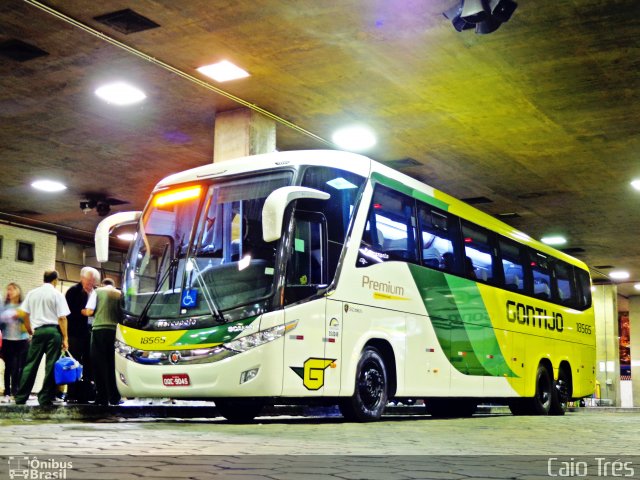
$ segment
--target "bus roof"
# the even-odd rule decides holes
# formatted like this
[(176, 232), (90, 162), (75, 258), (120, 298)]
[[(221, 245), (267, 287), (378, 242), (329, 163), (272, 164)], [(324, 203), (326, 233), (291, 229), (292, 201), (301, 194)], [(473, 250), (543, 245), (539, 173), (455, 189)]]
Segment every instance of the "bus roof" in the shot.
[(385, 184), (467, 220), (501, 234), (519, 243), (523, 244), (585, 269), (589, 268), (582, 261), (544, 244), (490, 215), (466, 203), (409, 176), (362, 155), (336, 150), (302, 150), (270, 153), (245, 157), (194, 168), (168, 176), (157, 184), (154, 191), (163, 190), (173, 185), (226, 176), (290, 166), (314, 165), (342, 169)]

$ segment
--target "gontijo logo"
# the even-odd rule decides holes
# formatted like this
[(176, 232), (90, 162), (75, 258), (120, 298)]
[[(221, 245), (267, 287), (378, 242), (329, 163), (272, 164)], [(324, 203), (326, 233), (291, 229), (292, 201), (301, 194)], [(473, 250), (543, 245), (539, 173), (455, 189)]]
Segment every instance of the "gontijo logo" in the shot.
[(309, 390), (318, 390), (323, 387), (325, 380), (325, 370), (330, 366), (335, 366), (336, 359), (319, 358), (311, 357), (304, 362), (303, 367), (290, 367), (303, 381), (303, 385)]
[(533, 327), (543, 328), (549, 330), (554, 330), (558, 332), (563, 332), (564, 328), (564, 321), (561, 313), (551, 311), (550, 315), (545, 308), (539, 308), (510, 300), (506, 301), (507, 321), (514, 323), (516, 322), (522, 325), (529, 325)]

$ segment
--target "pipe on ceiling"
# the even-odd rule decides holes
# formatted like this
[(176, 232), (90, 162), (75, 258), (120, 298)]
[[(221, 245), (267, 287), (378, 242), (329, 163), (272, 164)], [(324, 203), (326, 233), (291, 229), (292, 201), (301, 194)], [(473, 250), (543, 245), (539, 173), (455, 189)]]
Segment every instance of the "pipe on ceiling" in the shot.
[(23, 0), (28, 4), (37, 8), (106, 42), (111, 44), (183, 78), (220, 95), (239, 104), (265, 116), (295, 131), (311, 138), (326, 145), (336, 148), (334, 144), (327, 140), (253, 103), (249, 102), (189, 74), (158, 59), (115, 39), (37, 0)]

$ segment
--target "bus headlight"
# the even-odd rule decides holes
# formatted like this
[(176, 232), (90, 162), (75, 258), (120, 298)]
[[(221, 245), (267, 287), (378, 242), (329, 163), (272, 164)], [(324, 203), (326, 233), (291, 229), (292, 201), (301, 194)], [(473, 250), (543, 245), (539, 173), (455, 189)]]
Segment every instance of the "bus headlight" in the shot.
[(131, 355), (132, 355), (135, 350), (134, 348), (124, 343), (119, 340), (115, 340), (115, 351), (120, 355), (126, 358), (127, 357)]
[(254, 333), (224, 344), (224, 348), (233, 351), (237, 353), (241, 353), (264, 344), (271, 342), (283, 336), (288, 332), (294, 329), (297, 325), (297, 320), (284, 325), (280, 325), (261, 331)]

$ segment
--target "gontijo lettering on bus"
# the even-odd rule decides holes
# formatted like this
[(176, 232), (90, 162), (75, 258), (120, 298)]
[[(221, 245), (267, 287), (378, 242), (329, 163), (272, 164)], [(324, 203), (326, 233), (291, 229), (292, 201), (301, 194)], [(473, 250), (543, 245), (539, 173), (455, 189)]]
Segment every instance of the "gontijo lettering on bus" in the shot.
[(507, 317), (508, 321), (514, 323), (516, 322), (522, 325), (529, 325), (533, 327), (543, 328), (549, 330), (554, 330), (561, 333), (564, 329), (563, 314), (551, 311), (549, 315), (546, 309), (532, 306), (510, 300), (506, 302)]

